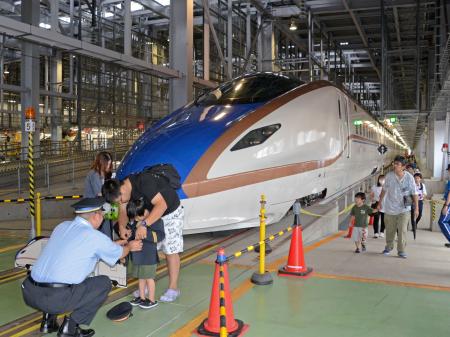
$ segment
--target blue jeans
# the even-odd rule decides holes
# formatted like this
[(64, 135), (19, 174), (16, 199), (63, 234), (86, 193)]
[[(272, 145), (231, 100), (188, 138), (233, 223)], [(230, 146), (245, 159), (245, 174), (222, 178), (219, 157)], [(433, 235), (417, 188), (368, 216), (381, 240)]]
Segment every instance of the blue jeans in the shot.
[(444, 216), (441, 211), (440, 217), (438, 221), (439, 226), (440, 226), (442, 232), (449, 242), (450, 242), (450, 215), (449, 208)]

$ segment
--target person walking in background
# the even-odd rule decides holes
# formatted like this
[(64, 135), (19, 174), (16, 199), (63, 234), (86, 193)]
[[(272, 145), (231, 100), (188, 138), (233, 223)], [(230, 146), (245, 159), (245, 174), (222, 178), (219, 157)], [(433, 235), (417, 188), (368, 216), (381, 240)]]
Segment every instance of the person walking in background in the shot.
[[(371, 201), (371, 208), (377, 209), (379, 203), (381, 191), (385, 181), (385, 175), (380, 175), (377, 180), (377, 184), (372, 186), (370, 195)], [(373, 220), (374, 238), (384, 237), (384, 231), (385, 227), (384, 220), (384, 214), (381, 209), (379, 212), (373, 214), (374, 222)]]
[[(83, 197), (88, 198), (94, 198), (102, 195), (101, 190), (105, 180), (110, 179), (112, 174), (112, 157), (110, 153), (105, 151), (102, 151), (97, 154), (92, 166), (85, 179), (84, 190)], [(110, 238), (113, 239), (113, 231), (112, 224), (111, 220), (105, 219), (99, 229), (103, 233)]]
[(419, 210), (417, 219), (415, 221), (416, 225), (416, 229), (422, 216), (424, 199), (425, 198), (427, 194), (426, 187), (422, 182), (422, 174), (420, 173), (414, 173), (414, 178), (416, 186), (416, 190), (418, 194), (418, 208)]
[(378, 206), (378, 210), (383, 209), (385, 213), (386, 237), (386, 247), (382, 253), (388, 256), (394, 247), (395, 234), (398, 233), (398, 242), (397, 244), (398, 256), (402, 258), (408, 258), (405, 251), (406, 245), (406, 239), (407, 227), (410, 216), (411, 207), (414, 203), (415, 212), (413, 217), (417, 218), (418, 214), (418, 198), (414, 179), (412, 175), (405, 171), (406, 161), (403, 156), (396, 156), (394, 159), (394, 170), (386, 175), (385, 182), (380, 195), (380, 200)]

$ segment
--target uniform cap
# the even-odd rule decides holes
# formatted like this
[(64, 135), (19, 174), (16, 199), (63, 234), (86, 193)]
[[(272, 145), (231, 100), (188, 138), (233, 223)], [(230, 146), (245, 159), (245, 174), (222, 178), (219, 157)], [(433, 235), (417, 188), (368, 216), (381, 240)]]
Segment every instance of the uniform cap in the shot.
[(128, 302), (121, 302), (110, 309), (106, 314), (107, 318), (111, 320), (116, 322), (120, 322), (125, 320), (132, 316), (132, 305)]
[(94, 198), (84, 198), (79, 201), (71, 206), (75, 209), (75, 213), (77, 214), (86, 213), (97, 211), (99, 210), (103, 210), (103, 206), (105, 203), (105, 199), (102, 197), (96, 197)]

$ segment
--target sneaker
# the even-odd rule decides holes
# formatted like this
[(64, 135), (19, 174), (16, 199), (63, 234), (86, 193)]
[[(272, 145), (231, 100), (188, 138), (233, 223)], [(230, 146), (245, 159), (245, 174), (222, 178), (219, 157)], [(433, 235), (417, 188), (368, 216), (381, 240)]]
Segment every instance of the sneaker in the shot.
[(139, 297), (136, 297), (132, 300), (129, 302), (132, 306), (137, 306), (141, 304), (144, 300), (142, 299), (138, 296)]
[(406, 253), (402, 252), (399, 252), (398, 255), (401, 259), (402, 258), (406, 259), (407, 257)]
[(377, 234), (376, 232), (374, 235), (374, 238), (378, 238), (379, 236), (378, 232)]
[(357, 248), (355, 251), (355, 253), (360, 253), (360, 250)]
[(363, 243), (361, 246), (362, 246), (362, 252), (365, 252), (366, 251), (366, 247)]
[[(133, 297), (140, 297), (140, 294), (139, 290), (135, 290), (133, 293)], [(148, 297), (148, 290), (146, 286), (145, 291), (145, 296)]]
[(383, 252), (382, 253), (382, 254), (388, 256), (386, 255), (390, 255), (390, 250), (386, 249), (385, 248)]
[(386, 237), (385, 236), (385, 235), (382, 231), (382, 234), (381, 232), (379, 236), (382, 238)]
[(139, 305), (140, 308), (146, 309), (150, 309), (157, 306), (158, 304), (157, 300), (156, 302), (155, 300), (154, 302), (148, 299), (144, 299)]
[(160, 301), (163, 302), (172, 302), (174, 301), (180, 296), (181, 292), (180, 290), (171, 289), (167, 289), (165, 293), (160, 297)]

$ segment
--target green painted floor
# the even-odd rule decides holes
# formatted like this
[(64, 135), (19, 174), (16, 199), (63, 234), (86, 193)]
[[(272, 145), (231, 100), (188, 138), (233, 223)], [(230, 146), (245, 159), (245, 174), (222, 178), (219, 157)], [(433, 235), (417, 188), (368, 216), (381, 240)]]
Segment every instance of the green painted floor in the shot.
[(1, 300), (0, 301), (0, 325), (3, 325), (31, 313), (35, 311), (35, 310), (27, 306), (26, 305), (23, 300), (21, 290), (21, 284), (23, 279), (2, 284), (0, 287)]
[(249, 324), (250, 328), (246, 336), (264, 337), (273, 336), (294, 336), (373, 337), (385, 336), (396, 337), (405, 337), (446, 336), (450, 330), (450, 323), (448, 319), (450, 315), (450, 292), (437, 291), (388, 285), (316, 278), (301, 280), (275, 277), (274, 284), (270, 286), (254, 287), (244, 296), (235, 303), (235, 316)]
[[(295, 337), (299, 336), (312, 337), (318, 336), (349, 337), (377, 337), (381, 336), (400, 337), (446, 336), (450, 330), (448, 318), (450, 314), (450, 292), (421, 289), (391, 285), (358, 282), (343, 280), (312, 278), (305, 280), (281, 278), (274, 275), (274, 284), (269, 286), (255, 286), (234, 303), (235, 316), (251, 326), (246, 336), (264, 337), (275, 336)], [(99, 311), (92, 325), (98, 337), (132, 336), (137, 337), (167, 337), (208, 308), (211, 288), (211, 275), (212, 267), (207, 265), (193, 265), (183, 270), (183, 277), (181, 285), (184, 294), (176, 304), (162, 304), (151, 310), (134, 309), (134, 315), (130, 320), (120, 323), (112, 323), (106, 319), (105, 313), (113, 304), (107, 306)], [(230, 267), (230, 278), (232, 289), (240, 285), (252, 272)], [(165, 280), (158, 283), (158, 295), (162, 292), (166, 284)]]
[(14, 262), (15, 254), (18, 252), (15, 250), (10, 251), (1, 253), (0, 254), (0, 272), (15, 268), (14, 267)]

